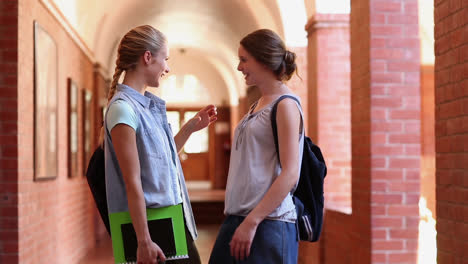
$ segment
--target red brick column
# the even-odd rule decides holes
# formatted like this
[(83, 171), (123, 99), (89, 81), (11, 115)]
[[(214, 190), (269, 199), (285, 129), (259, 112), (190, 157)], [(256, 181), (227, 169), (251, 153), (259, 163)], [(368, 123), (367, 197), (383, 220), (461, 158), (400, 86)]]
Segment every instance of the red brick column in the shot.
[(17, 91), (18, 69), (18, 3), (17, 1), (0, 1), (0, 263), (18, 263), (18, 151), (18, 128), (17, 124), (18, 118), (18, 95)]
[[(336, 222), (337, 217), (349, 218), (349, 216), (328, 210), (334, 210), (347, 213), (351, 213), (351, 175), (350, 168), (351, 164), (350, 101), (350, 61), (349, 14), (317, 14), (309, 20), (306, 28), (308, 35), (308, 99), (309, 105), (307, 114), (309, 127), (308, 133), (311, 138), (319, 144), (327, 162), (328, 174), (325, 183), (325, 206), (327, 210), (323, 235), (319, 243), (300, 243), (299, 263), (341, 263), (346, 263), (349, 255), (343, 249), (343, 245), (347, 242), (345, 238), (348, 227)], [(340, 254), (331, 253), (340, 251)]]
[(468, 226), (467, 222), (468, 216), (468, 129), (468, 13), (468, 1), (435, 0), (435, 53), (436, 57), (435, 64), (435, 96), (436, 118), (436, 199), (437, 221), (437, 255), (438, 263), (465, 263), (468, 258), (467, 248)]
[(370, 235), (371, 257), (372, 263), (416, 263), (419, 214), (418, 209), (420, 175), (420, 80), (417, 0), (367, 0), (365, 1), (352, 1), (351, 28), (351, 64), (352, 88), (351, 97), (352, 119), (352, 138), (353, 214), (367, 224), (371, 222), (370, 233), (364, 232), (360, 237)]
[(351, 176), (350, 167), (351, 163), (350, 120), (350, 61), (349, 14), (316, 14), (309, 22), (306, 28), (308, 32), (309, 46), (309, 76), (309, 99), (310, 103), (309, 112), (309, 124), (311, 137), (318, 142), (326, 159), (328, 170), (328, 174), (325, 184), (325, 197), (327, 209), (351, 213)]

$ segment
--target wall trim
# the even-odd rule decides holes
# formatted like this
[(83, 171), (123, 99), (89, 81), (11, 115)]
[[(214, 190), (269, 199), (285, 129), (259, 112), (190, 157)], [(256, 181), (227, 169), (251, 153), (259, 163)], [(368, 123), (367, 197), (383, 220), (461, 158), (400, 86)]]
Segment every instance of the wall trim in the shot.
[(75, 29), (71, 24), (66, 17), (54, 3), (50, 0), (39, 0), (39, 1), (59, 23), (61, 25), (71, 38), (78, 46), (93, 64), (97, 61), (93, 52)]

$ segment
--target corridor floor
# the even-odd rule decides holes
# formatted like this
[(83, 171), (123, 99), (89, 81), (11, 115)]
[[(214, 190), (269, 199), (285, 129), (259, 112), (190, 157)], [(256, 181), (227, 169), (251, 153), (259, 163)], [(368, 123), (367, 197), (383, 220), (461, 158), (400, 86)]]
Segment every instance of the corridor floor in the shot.
[[(200, 255), (202, 263), (208, 263), (209, 256), (215, 240), (220, 225), (198, 225), (197, 228), (198, 228), (199, 236), (196, 241), (196, 245)], [(112, 249), (110, 238), (104, 240), (88, 253), (89, 254), (78, 263), (80, 264), (113, 264)]]

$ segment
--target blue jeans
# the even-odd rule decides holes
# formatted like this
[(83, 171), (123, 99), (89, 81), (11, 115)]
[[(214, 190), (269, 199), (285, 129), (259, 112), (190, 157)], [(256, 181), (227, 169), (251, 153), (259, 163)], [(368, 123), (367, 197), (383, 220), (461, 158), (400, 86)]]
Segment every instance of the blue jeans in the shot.
[(296, 264), (298, 255), (298, 244), (297, 233), (295, 224), (281, 221), (269, 220), (265, 219), (258, 226), (253, 240), (249, 257), (243, 261), (237, 260), (231, 256), (229, 243), (235, 231), (245, 217), (229, 215), (224, 221), (219, 232), (210, 257), (209, 264)]

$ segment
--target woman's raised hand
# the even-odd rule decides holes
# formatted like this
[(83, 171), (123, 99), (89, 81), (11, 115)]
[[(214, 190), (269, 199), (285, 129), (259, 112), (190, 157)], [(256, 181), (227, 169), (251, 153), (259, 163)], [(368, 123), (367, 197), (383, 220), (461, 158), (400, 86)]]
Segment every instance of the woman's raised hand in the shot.
[(188, 123), (192, 129), (192, 132), (195, 132), (204, 128), (208, 126), (217, 120), (217, 110), (215, 106), (213, 105), (208, 105), (199, 111), (193, 118), (188, 121)]

